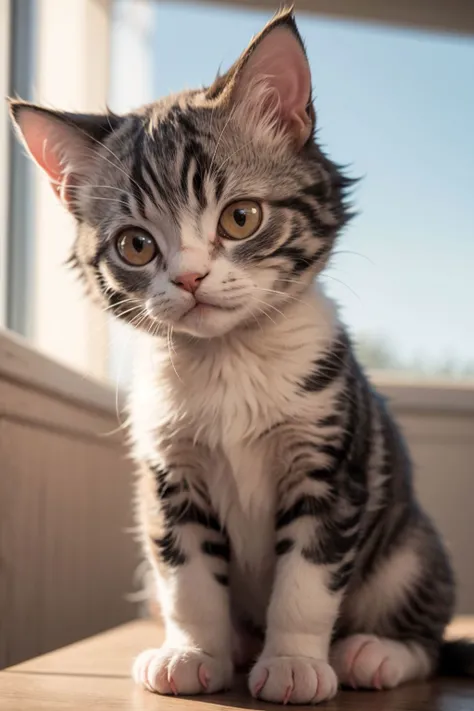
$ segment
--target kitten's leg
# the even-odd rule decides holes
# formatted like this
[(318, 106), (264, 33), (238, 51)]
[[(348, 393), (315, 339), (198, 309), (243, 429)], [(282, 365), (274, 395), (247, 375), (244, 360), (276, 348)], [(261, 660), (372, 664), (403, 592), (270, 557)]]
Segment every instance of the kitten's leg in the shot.
[(157, 573), (158, 586), (166, 633), (165, 644), (159, 649), (146, 650), (136, 659), (133, 671), (135, 680), (150, 690), (165, 694), (187, 694), (210, 693), (229, 687), (232, 675), (231, 646), (231, 626), (227, 570), (230, 553), (227, 538), (211, 509), (204, 491), (197, 491), (179, 472), (148, 467), (141, 481), (141, 515), (147, 552)]
[(251, 693), (257, 698), (279, 703), (311, 704), (332, 698), (337, 692), (337, 677), (328, 662), (329, 644), (339, 605), (339, 595), (331, 592), (328, 587), (328, 574), (324, 566), (315, 565), (304, 558), (299, 550), (294, 550), (283, 555), (279, 562), (267, 618), (267, 630), (264, 648), (260, 657), (250, 674), (249, 684)]
[(434, 666), (425, 649), (415, 642), (404, 643), (399, 641), (378, 637), (371, 635), (358, 634), (346, 638), (336, 643), (331, 655), (331, 659), (341, 684), (357, 688), (391, 689), (407, 681), (427, 678), (431, 673)]
[(427, 678), (435, 669), (445, 627), (451, 616), (454, 603), (454, 584), (449, 563), (436, 533), (427, 519), (415, 509), (402, 531), (401, 544), (394, 543), (391, 531), (401, 531), (389, 521), (398, 521), (393, 508), (384, 517), (385, 525), (372, 540), (367, 539), (361, 547), (363, 583), (347, 597), (342, 620), (345, 637), (334, 644), (331, 657), (341, 683), (357, 688), (392, 688), (406, 681)]
[(352, 550), (356, 539), (359, 513), (336, 502), (332, 486), (325, 480), (328, 472), (315, 469), (310, 470), (290, 491), (287, 505), (278, 513), (276, 523), (277, 535), (276, 552), (278, 556), (273, 590), (267, 614), (267, 628), (264, 649), (250, 676), (250, 691), (256, 697), (279, 703), (317, 703), (333, 697), (337, 690), (337, 677), (328, 661), (329, 646), (343, 591), (352, 567)]

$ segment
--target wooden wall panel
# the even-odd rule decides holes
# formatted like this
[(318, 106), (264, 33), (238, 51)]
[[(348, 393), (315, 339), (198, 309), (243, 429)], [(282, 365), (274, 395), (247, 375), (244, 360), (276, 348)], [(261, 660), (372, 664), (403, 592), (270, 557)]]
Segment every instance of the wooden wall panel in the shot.
[(132, 535), (132, 466), (121, 443), (122, 435), (109, 435), (116, 426), (115, 417), (32, 390), (0, 379), (0, 668), (64, 645), (136, 617), (137, 607), (126, 597), (132, 592), (133, 578), (139, 559), (138, 550)]

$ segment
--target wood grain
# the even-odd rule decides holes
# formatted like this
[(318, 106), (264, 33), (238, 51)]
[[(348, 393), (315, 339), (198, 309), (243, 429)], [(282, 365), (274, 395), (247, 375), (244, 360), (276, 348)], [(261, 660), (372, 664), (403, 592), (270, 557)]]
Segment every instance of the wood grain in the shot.
[[(101, 711), (211, 711), (224, 711), (238, 708), (270, 710), (277, 707), (252, 700), (247, 693), (244, 678), (238, 678), (232, 692), (212, 696), (187, 698), (160, 697), (135, 687), (129, 676), (131, 661), (137, 653), (147, 647), (160, 645), (163, 633), (156, 624), (145, 621), (136, 621), (60, 650), (27, 662), (0, 673), (0, 711), (81, 711), (91, 708)], [(409, 685), (390, 692), (341, 691), (333, 701), (320, 707), (328, 711), (467, 711), (474, 708), (474, 680), (438, 679), (429, 683)], [(459, 618), (451, 627), (450, 636), (474, 636), (474, 618)]]

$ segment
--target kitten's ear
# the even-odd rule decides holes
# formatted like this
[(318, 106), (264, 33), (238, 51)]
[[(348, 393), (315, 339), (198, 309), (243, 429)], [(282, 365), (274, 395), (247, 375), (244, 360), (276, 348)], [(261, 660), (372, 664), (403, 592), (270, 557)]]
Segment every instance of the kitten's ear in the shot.
[(47, 175), (55, 192), (69, 210), (73, 196), (73, 188), (87, 178), (101, 142), (117, 125), (118, 117), (109, 114), (103, 115), (92, 115), (70, 113), (50, 110), (34, 104), (16, 100), (10, 100), (10, 115), (20, 138), (33, 159)]
[(292, 138), (297, 148), (301, 148), (308, 140), (312, 134), (314, 125), (314, 113), (311, 101), (311, 74), (303, 43), (297, 28), (292, 9), (287, 9), (278, 13), (252, 41), (249, 46), (224, 77), (219, 77), (208, 91), (209, 98), (221, 97), (223, 101), (228, 101), (232, 104), (239, 104), (255, 115), (255, 108), (268, 119), (274, 118)]

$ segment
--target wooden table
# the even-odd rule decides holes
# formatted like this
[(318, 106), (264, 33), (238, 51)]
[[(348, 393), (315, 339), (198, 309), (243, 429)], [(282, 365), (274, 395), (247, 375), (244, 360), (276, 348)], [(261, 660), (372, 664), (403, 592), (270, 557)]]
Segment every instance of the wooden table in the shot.
[[(137, 653), (147, 647), (159, 645), (162, 633), (153, 622), (136, 621), (65, 648), (0, 672), (0, 711), (84, 711), (88, 709), (99, 711), (214, 711), (239, 708), (270, 709), (274, 711), (279, 707), (253, 701), (247, 693), (244, 679), (237, 680), (235, 691), (224, 694), (187, 698), (161, 697), (135, 687), (129, 676), (131, 661)], [(388, 692), (343, 691), (335, 699), (316, 708), (334, 711), (467, 711), (474, 710), (474, 680), (439, 679), (429, 683), (410, 685)], [(459, 618), (450, 630), (450, 635), (474, 636), (474, 618)]]

